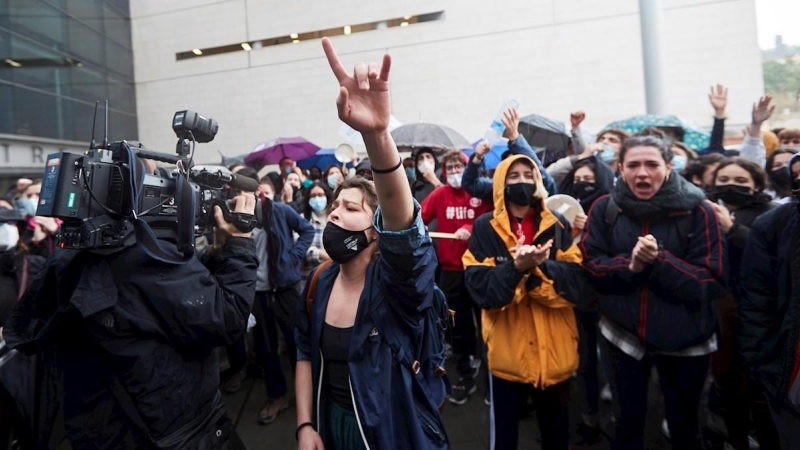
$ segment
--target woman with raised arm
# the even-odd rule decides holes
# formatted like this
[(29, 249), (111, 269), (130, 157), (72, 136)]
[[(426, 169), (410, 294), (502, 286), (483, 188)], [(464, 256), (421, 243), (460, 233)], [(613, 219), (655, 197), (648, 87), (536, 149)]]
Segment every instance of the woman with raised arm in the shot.
[(308, 282), (297, 316), (298, 361), (296, 375), (297, 420), (296, 436), (301, 450), (344, 449), (442, 449), (450, 447), (437, 409), (444, 399), (443, 379), (428, 376), (430, 367), (415, 360), (413, 365), (404, 364), (417, 352), (412, 343), (421, 342), (426, 315), (432, 304), (436, 261), (430, 238), (422, 222), (419, 204), (412, 199), (400, 156), (388, 131), (390, 112), (389, 76), (391, 59), (385, 54), (382, 64), (357, 64), (352, 76), (347, 73), (328, 39), (323, 37), (322, 43), (330, 66), (339, 83), (339, 95), (336, 102), (340, 119), (362, 134), (374, 174), (374, 184), (360, 177), (348, 180), (337, 187), (323, 238), (323, 244), (333, 263), (317, 269)]

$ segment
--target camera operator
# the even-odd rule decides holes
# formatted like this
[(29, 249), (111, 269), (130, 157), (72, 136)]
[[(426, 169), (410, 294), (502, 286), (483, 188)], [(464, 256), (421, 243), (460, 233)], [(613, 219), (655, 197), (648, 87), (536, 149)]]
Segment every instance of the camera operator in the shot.
[[(51, 361), (63, 375), (64, 429), (73, 449), (245, 449), (220, 398), (218, 366), (213, 347), (232, 344), (244, 334), (255, 291), (257, 260), (250, 232), (243, 232), (225, 220), (221, 210), (215, 206), (216, 236), (222, 236), (207, 253), (184, 264), (163, 263), (150, 257), (141, 245), (134, 245), (112, 253), (68, 250), (58, 251), (49, 259), (39, 288), (30, 290), (15, 307), (7, 338), (10, 345), (27, 353), (36, 353), (49, 348), (56, 349), (57, 361)], [(256, 201), (252, 195), (244, 194), (233, 198), (231, 208), (235, 213), (254, 214)], [(176, 248), (169, 241), (161, 241), (166, 248)]]

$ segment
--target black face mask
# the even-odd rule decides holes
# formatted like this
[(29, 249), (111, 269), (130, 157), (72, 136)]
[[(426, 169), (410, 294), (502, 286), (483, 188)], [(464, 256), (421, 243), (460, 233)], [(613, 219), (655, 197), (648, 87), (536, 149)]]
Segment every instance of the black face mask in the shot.
[(788, 168), (780, 168), (782, 169), (773, 170), (769, 172), (769, 177), (774, 189), (777, 191), (786, 190), (790, 189), (792, 185), (791, 177)]
[(364, 230), (356, 231), (347, 230), (329, 221), (324, 229), (322, 238), (324, 249), (332, 260), (340, 264), (347, 263), (368, 247), (373, 241), (368, 240), (366, 233), (371, 227)]
[(583, 200), (594, 194), (596, 190), (595, 183), (583, 181), (573, 183), (572, 190), (571, 190), (574, 197), (579, 200)]
[(534, 202), (533, 196), (535, 189), (535, 185), (531, 183), (518, 183), (514, 184), (510, 184), (505, 187), (504, 194), (506, 200), (519, 206), (532, 206)]
[(714, 200), (721, 200), (725, 203), (735, 206), (740, 206), (747, 203), (752, 200), (754, 195), (749, 187), (735, 185), (723, 185), (719, 186), (715, 186), (711, 188), (710, 198)]

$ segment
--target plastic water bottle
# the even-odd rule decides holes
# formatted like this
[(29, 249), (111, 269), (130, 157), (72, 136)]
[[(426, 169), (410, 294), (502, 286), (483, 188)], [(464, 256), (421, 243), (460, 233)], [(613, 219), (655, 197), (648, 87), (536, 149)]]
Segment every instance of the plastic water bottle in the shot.
[(502, 121), (505, 112), (512, 108), (519, 109), (519, 102), (515, 99), (507, 99), (504, 103), (496, 115), (488, 130), (486, 132), (484, 138), (489, 144), (493, 146), (502, 139), (505, 131), (505, 126)]

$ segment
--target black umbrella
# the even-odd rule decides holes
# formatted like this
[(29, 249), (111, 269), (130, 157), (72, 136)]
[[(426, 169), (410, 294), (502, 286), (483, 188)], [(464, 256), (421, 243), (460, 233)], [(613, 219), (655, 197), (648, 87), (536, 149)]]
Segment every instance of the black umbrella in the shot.
[(221, 165), (228, 168), (235, 164), (245, 164), (244, 160), (247, 154), (232, 157), (228, 157), (224, 155), (221, 151), (218, 151), (221, 157)]
[(523, 117), (520, 121), (518, 130), (535, 150), (545, 166), (553, 162), (566, 156), (570, 145), (571, 137), (566, 128), (564, 122), (557, 121), (538, 115), (534, 114)]
[(472, 148), (471, 144), (464, 137), (454, 130), (446, 126), (423, 123), (416, 123), (400, 126), (390, 133), (398, 147), (417, 148), (430, 148), (438, 152), (443, 152), (449, 150), (466, 150)]

